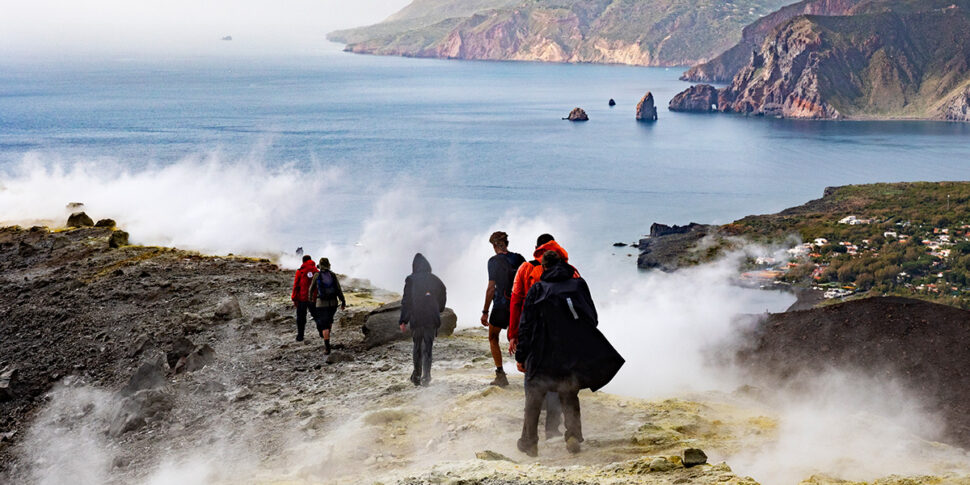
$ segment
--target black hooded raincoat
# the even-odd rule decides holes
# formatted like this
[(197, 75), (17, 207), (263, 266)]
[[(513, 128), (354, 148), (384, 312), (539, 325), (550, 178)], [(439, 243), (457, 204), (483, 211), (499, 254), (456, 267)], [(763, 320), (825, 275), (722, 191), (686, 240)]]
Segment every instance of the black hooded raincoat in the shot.
[(439, 278), (432, 273), (430, 263), (422, 254), (418, 253), (414, 258), (412, 265), (413, 273), (406, 278), (402, 301), (400, 323), (409, 323), (412, 331), (418, 330), (431, 329), (437, 330), (441, 326), (440, 313), (444, 311), (446, 302), (446, 288)]

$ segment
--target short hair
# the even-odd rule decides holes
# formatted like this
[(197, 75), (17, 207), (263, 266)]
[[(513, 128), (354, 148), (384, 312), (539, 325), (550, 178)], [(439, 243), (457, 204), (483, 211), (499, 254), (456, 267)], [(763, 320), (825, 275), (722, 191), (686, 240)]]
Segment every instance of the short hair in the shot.
[(561, 257), (558, 252), (551, 250), (547, 250), (542, 256), (542, 264), (544, 269), (548, 269), (554, 266), (562, 261)]
[(319, 260), (319, 266), (324, 269), (329, 269), (331, 268), (331, 264), (328, 258), (324, 257)]
[(550, 234), (546, 233), (541, 235), (537, 238), (536, 245), (536, 247), (542, 246), (542, 245), (552, 241), (554, 241), (554, 237)]
[(501, 245), (508, 246), (509, 241), (508, 240), (508, 234), (502, 231), (496, 231), (489, 237), (489, 242), (494, 245)]
[(313, 258), (309, 255), (304, 255), (302, 259), (303, 263), (304, 262), (311, 260)]

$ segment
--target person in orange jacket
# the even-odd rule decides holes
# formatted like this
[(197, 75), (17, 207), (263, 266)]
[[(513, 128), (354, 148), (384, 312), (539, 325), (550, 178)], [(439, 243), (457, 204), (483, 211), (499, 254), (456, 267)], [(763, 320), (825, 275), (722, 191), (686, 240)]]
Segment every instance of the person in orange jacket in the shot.
[[(518, 332), (521, 316), (528, 291), (535, 283), (539, 281), (543, 273), (543, 267), (540, 261), (543, 255), (548, 251), (556, 252), (564, 263), (568, 261), (568, 253), (555, 241), (553, 236), (549, 234), (543, 234), (537, 237), (536, 248), (533, 254), (535, 259), (521, 264), (514, 278), (512, 292), (510, 299), (510, 320), (507, 335), (509, 342), (509, 351), (511, 355), (515, 355), (518, 339)], [(546, 416), (545, 427), (547, 439), (560, 435), (559, 426), (562, 420), (562, 409), (558, 392), (547, 392), (545, 400)], [(517, 367), (520, 372), (525, 372), (525, 368), (517, 362)], [(579, 276), (577, 271), (574, 277)]]
[(311, 302), (309, 299), (309, 288), (315, 275), (318, 271), (317, 267), (310, 255), (304, 255), (301, 267), (295, 272), (291, 298), (296, 309), (297, 330), (298, 330), (296, 341), (303, 341), (305, 328), (307, 320), (307, 313), (310, 308)]

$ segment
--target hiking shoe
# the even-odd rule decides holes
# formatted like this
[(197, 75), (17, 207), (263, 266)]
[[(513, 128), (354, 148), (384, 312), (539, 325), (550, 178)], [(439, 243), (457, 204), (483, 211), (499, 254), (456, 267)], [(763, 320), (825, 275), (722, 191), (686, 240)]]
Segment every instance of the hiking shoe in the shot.
[(517, 442), (517, 446), (518, 450), (533, 458), (538, 456), (538, 450), (537, 443), (533, 443), (529, 444), (525, 442), (520, 438)]
[(494, 380), (490, 382), (490, 386), (497, 386), (501, 388), (507, 387), (509, 384), (509, 382), (505, 373), (506, 372), (500, 372), (496, 371), (496, 376)]
[(413, 385), (418, 386), (421, 384), (420, 375), (417, 371), (415, 371), (411, 374), (410, 378), (410, 382), (411, 381)]
[(580, 441), (575, 437), (571, 437), (566, 440), (566, 448), (568, 452), (572, 454), (578, 454), (581, 450)]
[(420, 379), (420, 384), (422, 387), (426, 387), (430, 385), (431, 379), (430, 377), (425, 377)]

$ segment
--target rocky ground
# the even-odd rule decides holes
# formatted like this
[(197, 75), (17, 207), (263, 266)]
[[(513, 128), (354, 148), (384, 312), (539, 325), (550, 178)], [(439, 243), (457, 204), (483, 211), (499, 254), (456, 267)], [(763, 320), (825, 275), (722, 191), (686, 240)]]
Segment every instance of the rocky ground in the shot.
[[(350, 302), (334, 331), (335, 353), (324, 357), (321, 338), (297, 344), (288, 292), (292, 275), (265, 260), (211, 257), (170, 249), (131, 246), (109, 249), (110, 227), (63, 230), (5, 228), (0, 235), (0, 369), (16, 369), (0, 402), (0, 483), (287, 484), (348, 483), (694, 483), (754, 484), (754, 480), (734, 473), (728, 463), (737, 454), (770, 448), (779, 436), (779, 419), (752, 388), (656, 401), (585, 392), (581, 394), (586, 442), (580, 455), (568, 455), (561, 438), (540, 442), (539, 458), (529, 458), (515, 449), (523, 404), (522, 377), (513, 374), (506, 390), (487, 386), (493, 369), (483, 328), (464, 329), (436, 341), (433, 381), (426, 389), (410, 385), (410, 342), (400, 341), (370, 347), (360, 329), (369, 310), (394, 297), (367, 289), (364, 283), (344, 280)], [(886, 478), (882, 483), (970, 483), (955, 464), (942, 464), (934, 457), (933, 477)], [(705, 450), (709, 463), (686, 467), (682, 457), (688, 448)], [(811, 483), (842, 483), (828, 476), (804, 476)]]

